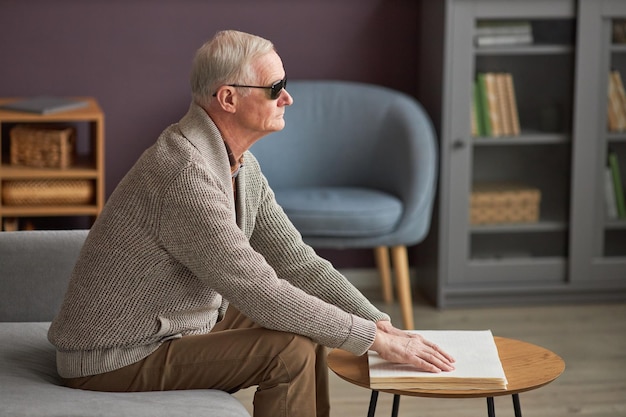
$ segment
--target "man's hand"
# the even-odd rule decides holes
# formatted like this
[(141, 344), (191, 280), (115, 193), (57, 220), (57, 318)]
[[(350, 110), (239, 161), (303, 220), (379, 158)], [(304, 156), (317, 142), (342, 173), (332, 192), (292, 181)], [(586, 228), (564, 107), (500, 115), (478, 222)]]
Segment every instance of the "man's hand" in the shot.
[(414, 365), (418, 370), (436, 373), (454, 370), (454, 358), (442, 350), (435, 344), (425, 339), (418, 334), (410, 333), (396, 328), (388, 321), (379, 321), (377, 324), (377, 333), (371, 349), (377, 352), (382, 358), (391, 362), (410, 364)]

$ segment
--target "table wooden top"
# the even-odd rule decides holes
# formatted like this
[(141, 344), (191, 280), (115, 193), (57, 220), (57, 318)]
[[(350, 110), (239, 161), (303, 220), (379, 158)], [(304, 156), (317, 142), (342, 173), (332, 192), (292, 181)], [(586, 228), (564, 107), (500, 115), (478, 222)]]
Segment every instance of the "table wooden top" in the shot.
[[(563, 359), (548, 349), (529, 343), (513, 339), (494, 337), (498, 351), (508, 383), (507, 390), (421, 390), (417, 389), (409, 391), (386, 389), (379, 389), (378, 391), (395, 394), (426, 397), (451, 398), (463, 398), (490, 397), (514, 394), (535, 389), (545, 385), (556, 379), (566, 369)], [(334, 349), (328, 356), (328, 367), (342, 379), (359, 386), (370, 389), (367, 355), (357, 356), (345, 351)]]

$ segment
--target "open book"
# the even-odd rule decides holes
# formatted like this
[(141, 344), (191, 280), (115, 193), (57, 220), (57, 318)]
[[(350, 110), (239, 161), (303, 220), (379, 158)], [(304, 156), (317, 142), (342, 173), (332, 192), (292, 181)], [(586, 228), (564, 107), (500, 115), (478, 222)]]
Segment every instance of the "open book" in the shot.
[(449, 390), (491, 390), (506, 389), (507, 381), (491, 330), (469, 331), (430, 331), (413, 331), (438, 345), (445, 351), (455, 358), (455, 370), (448, 372), (434, 373), (417, 371), (412, 365), (390, 363), (382, 358), (375, 352), (369, 350), (368, 354), (370, 383), (371, 389), (430, 390), (444, 389)]

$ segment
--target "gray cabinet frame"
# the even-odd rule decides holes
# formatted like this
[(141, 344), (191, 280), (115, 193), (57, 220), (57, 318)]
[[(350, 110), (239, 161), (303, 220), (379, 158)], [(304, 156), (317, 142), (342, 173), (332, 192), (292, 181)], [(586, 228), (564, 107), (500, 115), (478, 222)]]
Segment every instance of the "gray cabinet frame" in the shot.
[[(439, 306), (523, 303), (553, 301), (626, 299), (626, 257), (602, 257), (602, 242), (605, 229), (602, 169), (606, 158), (606, 90), (610, 51), (608, 31), (610, 17), (626, 17), (626, 3), (622, 0), (530, 0), (449, 0), (438, 2), (422, 0), (420, 8), (420, 44), (418, 51), (422, 65), (420, 72), (418, 98), (427, 108), (439, 130), (441, 169), (435, 219), (430, 235), (418, 252), (418, 286), (425, 295)], [(561, 148), (569, 165), (567, 172), (563, 173), (567, 189), (557, 190), (566, 213), (556, 220), (546, 217), (536, 224), (474, 228), (469, 223), (469, 205), (476, 152), (482, 151), (481, 142), (470, 136), (470, 116), (471, 88), (478, 58), (483, 52), (474, 47), (475, 22), (480, 19), (570, 19), (576, 24), (576, 38), (570, 50), (549, 46), (512, 49), (509, 54), (572, 54), (570, 117), (565, 132), (551, 134), (523, 133), (518, 140), (523, 149)], [(471, 242), (478, 235), (490, 233), (517, 236), (536, 234), (539, 238), (557, 233), (566, 237), (565, 249), (554, 255), (484, 259), (471, 255)], [(545, 190), (551, 190), (548, 179)]]

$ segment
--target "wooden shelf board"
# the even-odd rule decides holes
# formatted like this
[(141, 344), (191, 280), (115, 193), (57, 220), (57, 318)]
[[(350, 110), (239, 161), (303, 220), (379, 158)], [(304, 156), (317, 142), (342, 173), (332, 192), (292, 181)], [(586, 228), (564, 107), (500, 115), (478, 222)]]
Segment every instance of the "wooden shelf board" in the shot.
[[(103, 117), (102, 110), (95, 99), (88, 97), (72, 97), (77, 99), (86, 101), (88, 103), (85, 107), (72, 110), (43, 115), (33, 113), (8, 110), (4, 109), (0, 109), (0, 122), (30, 122), (34, 123), (41, 122), (57, 122), (80, 121), (95, 121), (103, 122)], [(15, 97), (13, 98), (0, 98), (0, 105), (9, 103), (21, 98)]]
[(98, 173), (97, 169), (84, 166), (74, 166), (66, 169), (48, 168), (33, 168), (7, 165), (7, 164), (0, 165), (0, 176), (2, 180), (25, 179), (35, 179), (39, 178), (44, 179), (73, 179), (77, 178), (94, 179), (98, 178)]
[(69, 205), (65, 206), (61, 205), (43, 205), (41, 206), (2, 206), (0, 209), (0, 217), (35, 217), (58, 216), (98, 216), (98, 208), (94, 205)]

